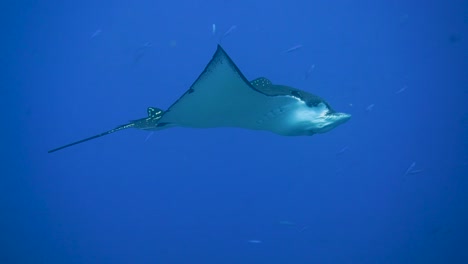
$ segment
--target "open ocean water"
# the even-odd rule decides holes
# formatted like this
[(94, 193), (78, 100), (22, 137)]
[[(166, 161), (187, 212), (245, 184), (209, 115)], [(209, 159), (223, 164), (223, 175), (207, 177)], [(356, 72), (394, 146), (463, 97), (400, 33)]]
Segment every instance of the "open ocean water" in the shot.
[[(468, 2), (463, 0), (445, 1), (372, 1), (368, 0), (308, 1), (226, 1), (12, 1), (1, 1), (1, 54), (0, 105), (2, 126), (0, 144), (0, 264), (27, 263), (214, 263), (218, 264), (245, 263), (327, 263), (468, 264)], [(337, 111), (352, 114), (350, 121), (326, 133), (307, 137), (284, 137), (269, 132), (230, 128), (197, 129), (175, 128), (153, 132), (129, 129), (53, 153), (46, 153), (50, 149), (106, 131), (133, 119), (145, 117), (148, 106), (166, 109), (185, 92), (198, 77), (216, 50), (219, 42), (249, 80), (264, 76), (276, 83), (288, 85), (321, 96)]]

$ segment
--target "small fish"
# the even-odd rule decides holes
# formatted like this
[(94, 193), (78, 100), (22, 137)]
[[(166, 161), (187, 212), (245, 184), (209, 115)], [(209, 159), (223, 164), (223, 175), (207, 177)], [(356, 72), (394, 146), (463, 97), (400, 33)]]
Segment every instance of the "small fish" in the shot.
[(283, 53), (288, 53), (299, 50), (300, 49), (304, 46), (300, 44), (299, 44), (297, 45), (296, 45), (284, 51)]
[(234, 25), (230, 27), (223, 35), (220, 40), (221, 40), (227, 37), (228, 36), (238, 28), (236, 27), (238, 26)]
[(150, 132), (147, 137), (146, 136), (145, 142), (149, 140), (149, 139), (154, 133), (155, 132)]
[(395, 94), (399, 94), (403, 92), (407, 89), (407, 86), (406, 85), (402, 87), (402, 88), (395, 92)]
[(414, 169), (410, 171), (409, 171), (408, 175), (415, 175), (420, 173), (424, 171), (423, 169)]
[(284, 220), (283, 221), (279, 221), (279, 224), (284, 225), (290, 226), (294, 226), (297, 224), (295, 223), (290, 221)]
[(154, 45), (150, 42), (145, 42), (143, 45), (137, 48), (134, 54), (134, 62), (132, 63), (137, 64), (139, 62), (146, 52), (146, 50), (152, 47)]
[(315, 64), (312, 64), (307, 71), (305, 75), (305, 79), (308, 79), (309, 77), (312, 73), (315, 68)]
[(91, 39), (95, 38), (96, 37), (101, 34), (102, 31), (99, 29), (98, 29), (91, 35)]
[(409, 19), (409, 14), (403, 14), (401, 15), (399, 20), (400, 24), (405, 24)]
[(346, 151), (347, 151), (349, 147), (347, 146), (345, 146), (339, 150), (336, 154), (338, 156), (342, 154)]
[(212, 34), (213, 36), (216, 35), (216, 24), (212, 24)]
[(263, 242), (260, 240), (249, 240), (246, 242), (253, 244), (259, 244)]
[(365, 112), (371, 112), (373, 109), (375, 105), (376, 104), (371, 104), (367, 106), (365, 110), (367, 111)]
[(413, 172), (415, 165), (416, 167), (416, 163), (414, 162), (412, 162), (412, 163), (407, 169), (404, 175), (405, 176), (409, 175), (411, 172), (412, 170)]

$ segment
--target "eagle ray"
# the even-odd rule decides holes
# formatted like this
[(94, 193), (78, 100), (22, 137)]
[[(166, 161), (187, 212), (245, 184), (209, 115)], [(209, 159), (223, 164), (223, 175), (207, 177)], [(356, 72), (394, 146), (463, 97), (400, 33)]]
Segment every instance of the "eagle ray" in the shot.
[(307, 136), (326, 132), (345, 122), (351, 118), (349, 114), (335, 112), (325, 100), (313, 94), (291, 87), (283, 85), (276, 85), (266, 78), (262, 77), (249, 81), (247, 79), (219, 44), (215, 53), (201, 74), (186, 92), (165, 111), (151, 106), (147, 110), (147, 117), (135, 120), (100, 134), (87, 138), (50, 150), (49, 153), (130, 128), (134, 128), (153, 131), (175, 127), (206, 128), (225, 127), (235, 127), (253, 130), (261, 130), (268, 131), (285, 136)]

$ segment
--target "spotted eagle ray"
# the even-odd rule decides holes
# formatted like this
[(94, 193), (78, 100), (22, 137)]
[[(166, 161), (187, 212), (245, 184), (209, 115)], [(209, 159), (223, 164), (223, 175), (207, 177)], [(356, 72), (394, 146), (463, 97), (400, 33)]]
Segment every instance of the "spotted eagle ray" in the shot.
[(315, 134), (327, 132), (350, 119), (350, 114), (335, 112), (326, 101), (315, 95), (298, 89), (283, 85), (276, 85), (266, 78), (261, 77), (249, 82), (222, 47), (218, 45), (216, 51), (211, 60), (200, 75), (187, 91), (165, 111), (155, 107), (148, 107), (147, 112), (147, 117), (130, 121), (128, 123), (94, 136), (50, 150), (49, 153), (126, 129), (131, 128), (154, 131), (174, 127), (206, 128), (225, 127), (235, 127), (253, 130), (261, 130), (268, 131), (285, 136), (310, 136)]

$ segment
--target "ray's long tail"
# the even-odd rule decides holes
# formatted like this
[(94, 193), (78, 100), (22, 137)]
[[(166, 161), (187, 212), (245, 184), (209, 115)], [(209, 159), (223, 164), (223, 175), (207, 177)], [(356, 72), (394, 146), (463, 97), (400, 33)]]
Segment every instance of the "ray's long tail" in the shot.
[(164, 111), (158, 108), (152, 107), (147, 108), (148, 117), (144, 118), (133, 120), (128, 123), (102, 133), (68, 144), (48, 151), (48, 153), (56, 152), (57, 151), (88, 141), (107, 135), (126, 129), (131, 128), (143, 129), (145, 130), (156, 129), (159, 119), (163, 116)]

